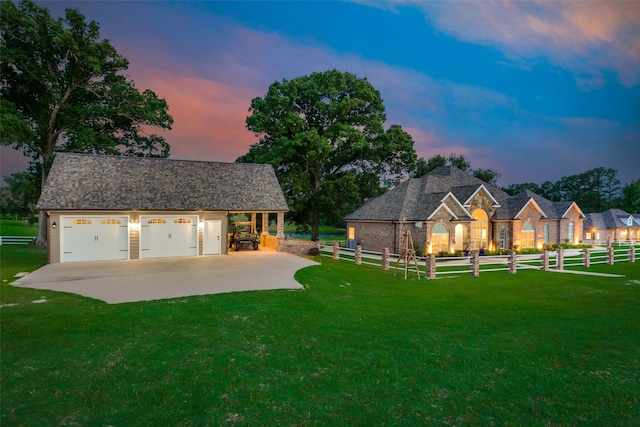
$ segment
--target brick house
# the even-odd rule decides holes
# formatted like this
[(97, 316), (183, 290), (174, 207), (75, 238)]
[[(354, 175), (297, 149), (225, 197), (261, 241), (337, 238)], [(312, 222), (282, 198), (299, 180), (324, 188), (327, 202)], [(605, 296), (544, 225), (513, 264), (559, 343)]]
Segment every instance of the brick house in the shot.
[(369, 201), (356, 211), (345, 217), (347, 228), (347, 244), (353, 246), (358, 242), (365, 250), (380, 251), (386, 248), (397, 254), (402, 243), (403, 229), (411, 230), (414, 244), (427, 253), (436, 253), (486, 249), (491, 250), (518, 248), (540, 248), (545, 244), (577, 243), (581, 240), (584, 215), (575, 202), (552, 202), (528, 190), (513, 196), (452, 166), (443, 166), (435, 169), (421, 178), (411, 178), (383, 195)]
[(584, 235), (583, 240), (585, 243), (604, 244), (611, 240), (612, 243), (623, 242), (636, 242), (640, 241), (640, 215), (632, 215), (620, 209), (610, 209), (603, 212), (586, 214), (583, 230)]

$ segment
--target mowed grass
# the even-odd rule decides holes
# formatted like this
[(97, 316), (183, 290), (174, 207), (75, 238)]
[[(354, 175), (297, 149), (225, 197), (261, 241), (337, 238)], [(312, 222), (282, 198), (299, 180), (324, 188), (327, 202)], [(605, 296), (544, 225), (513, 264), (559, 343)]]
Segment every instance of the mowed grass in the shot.
[[(525, 270), (513, 275), (496, 271), (473, 278), (467, 275), (420, 281), (370, 267), (318, 257), (322, 264), (299, 271), (296, 276), (306, 290), (246, 292), (113, 305), (69, 294), (14, 288), (3, 282), (1, 303), (18, 305), (1, 307), (1, 425), (8, 425), (300, 425), (611, 425), (634, 426), (640, 423), (640, 264), (624, 263), (598, 267), (601, 271), (627, 275), (621, 279)], [(2, 279), (12, 281), (12, 272), (43, 262), (42, 252), (11, 254), (16, 248), (2, 247)], [(28, 301), (44, 296), (48, 302), (35, 304)]]
[(22, 220), (0, 219), (0, 236), (36, 236), (38, 231), (38, 224), (29, 225), (26, 220)]

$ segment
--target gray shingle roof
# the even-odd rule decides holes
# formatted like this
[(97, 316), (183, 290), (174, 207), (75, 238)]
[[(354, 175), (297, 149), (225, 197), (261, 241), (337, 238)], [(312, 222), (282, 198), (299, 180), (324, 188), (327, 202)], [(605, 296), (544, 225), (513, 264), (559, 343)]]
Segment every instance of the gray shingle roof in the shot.
[(58, 153), (55, 159), (37, 205), (37, 210), (167, 210), (171, 211), (198, 210), (281, 211), (288, 211), (288, 206), (271, 165), (195, 161), (117, 156)]
[[(590, 213), (586, 215), (586, 219), (584, 223), (584, 228), (585, 230), (593, 228), (599, 229), (620, 228), (627, 228), (628, 226), (626, 222), (632, 215), (620, 209), (610, 209), (606, 211), (598, 213)], [(633, 227), (636, 227), (640, 225), (639, 219), (633, 215), (634, 223)]]
[(502, 190), (468, 174), (453, 166), (443, 166), (435, 169), (422, 177), (409, 179), (397, 187), (381, 196), (371, 200), (359, 209), (345, 217), (345, 220), (366, 220), (377, 221), (391, 220), (396, 221), (404, 219), (408, 221), (419, 221), (427, 218), (440, 206), (442, 198), (451, 193), (463, 205), (482, 185), (500, 205), (497, 209), (494, 219), (513, 219), (532, 198), (548, 218), (561, 218), (573, 202), (552, 202), (537, 194), (527, 190), (514, 196), (510, 196)]

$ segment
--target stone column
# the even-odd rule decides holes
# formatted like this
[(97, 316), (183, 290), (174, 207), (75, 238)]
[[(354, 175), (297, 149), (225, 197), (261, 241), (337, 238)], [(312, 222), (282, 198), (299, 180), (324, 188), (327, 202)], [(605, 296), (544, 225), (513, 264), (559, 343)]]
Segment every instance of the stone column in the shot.
[(382, 253), (382, 269), (385, 270), (389, 270), (389, 263), (390, 265), (389, 258), (390, 255), (389, 248), (384, 248), (383, 252)]
[(559, 270), (563, 270), (564, 268), (564, 248), (560, 247), (559, 247), (557, 251), (556, 266), (555, 268)]
[(629, 254), (628, 261), (632, 263), (635, 262), (635, 256), (636, 250), (635, 246), (631, 245), (630, 247), (629, 245)]
[(255, 212), (253, 212), (249, 215), (251, 216), (250, 222), (251, 220), (252, 230), (256, 230), (256, 222), (257, 216)]
[(277, 215), (277, 232), (276, 237), (280, 239), (285, 237), (284, 230), (285, 225), (284, 216), (284, 212), (278, 212)]
[(470, 260), (471, 266), (471, 276), (475, 277), (479, 276), (479, 251), (477, 250), (473, 250), (471, 254)]
[(268, 228), (269, 224), (268, 217), (268, 212), (263, 212), (262, 215), (262, 235), (269, 235), (269, 231)]
[(434, 279), (436, 276), (436, 261), (435, 254), (431, 253), (430, 254), (426, 254), (426, 275), (427, 279)]
[(339, 241), (338, 243), (337, 241), (333, 243), (333, 259), (335, 260), (339, 260)]
[(546, 249), (542, 251), (541, 258), (541, 270), (546, 271), (550, 270), (549, 269), (549, 251)]
[(517, 255), (516, 251), (511, 250), (509, 255), (508, 262), (508, 270), (509, 274), (516, 274), (517, 270)]
[(362, 247), (359, 245), (357, 245), (355, 251), (355, 264), (360, 265), (362, 264)]
[(583, 248), (582, 263), (585, 268), (589, 268), (590, 266), (590, 249), (588, 248)]

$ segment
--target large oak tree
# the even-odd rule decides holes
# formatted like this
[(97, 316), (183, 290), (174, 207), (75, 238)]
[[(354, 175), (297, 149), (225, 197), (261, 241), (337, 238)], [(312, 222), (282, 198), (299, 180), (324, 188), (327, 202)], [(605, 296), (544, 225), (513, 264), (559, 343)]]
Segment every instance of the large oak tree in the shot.
[[(38, 6), (30, 0), (25, 0), (17, 4), (10, 1), (0, 1), (0, 98), (0, 142), (11, 146), (43, 165), (42, 184), (57, 151), (163, 157), (169, 156), (169, 146), (162, 137), (148, 132), (153, 128), (171, 129), (173, 119), (168, 113), (168, 104), (151, 90), (139, 91), (124, 72), (130, 63), (105, 39), (100, 38), (99, 25), (94, 21), (86, 22), (84, 16), (76, 9), (67, 9), (64, 18), (53, 19), (47, 9)], [(45, 222), (41, 214), (37, 242), (44, 243), (46, 239)]]
[(260, 140), (237, 162), (265, 163), (273, 165), (289, 203), (291, 211), (289, 216), (301, 230), (310, 231), (312, 240), (319, 239), (319, 225), (321, 217), (336, 220), (358, 207), (365, 198), (379, 195), (381, 178), (410, 172), (414, 166), (416, 155), (411, 136), (396, 124), (384, 129), (385, 111), (380, 93), (364, 78), (359, 78), (352, 73), (329, 70), (271, 84), (265, 96), (253, 99), (249, 110), (251, 114), (246, 121), (247, 126)]

